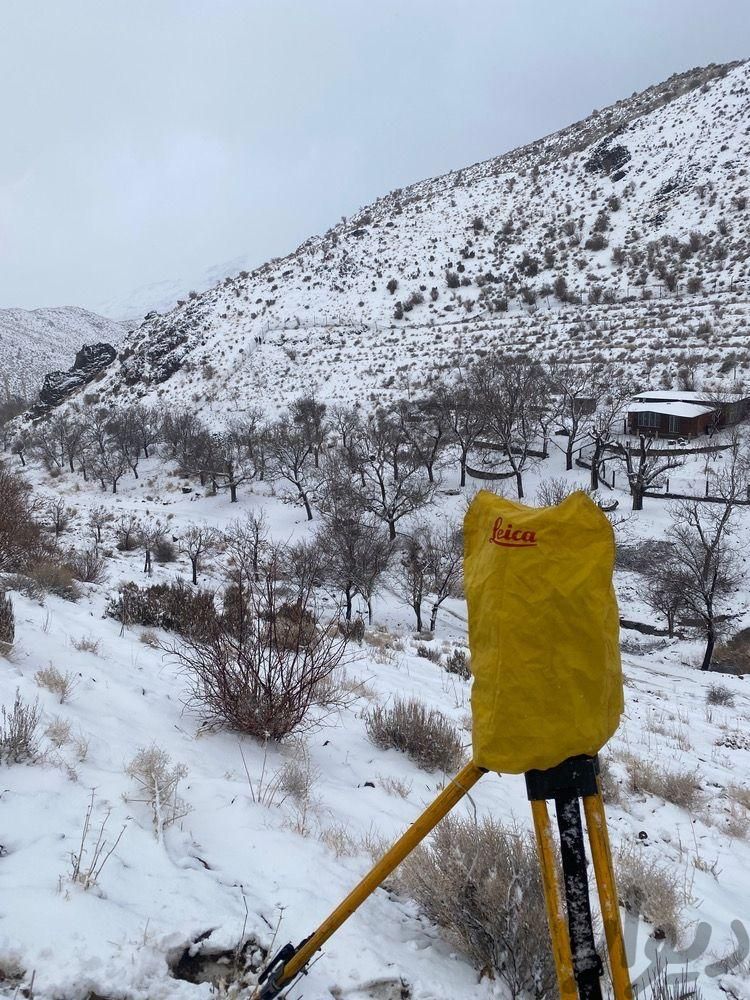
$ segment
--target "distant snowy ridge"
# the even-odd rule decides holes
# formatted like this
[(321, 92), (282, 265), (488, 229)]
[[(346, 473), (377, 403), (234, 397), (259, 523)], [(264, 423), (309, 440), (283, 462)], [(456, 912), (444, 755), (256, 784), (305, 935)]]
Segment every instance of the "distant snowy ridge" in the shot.
[(140, 286), (128, 293), (107, 298), (94, 303), (95, 311), (103, 316), (132, 325), (140, 323), (147, 313), (154, 311), (161, 313), (171, 310), (182, 299), (187, 299), (191, 291), (203, 292), (228, 277), (236, 275), (241, 271), (251, 266), (249, 259), (242, 255), (229, 261), (209, 267), (191, 279), (167, 279)]
[(0, 367), (3, 395), (18, 394), (27, 399), (35, 398), (47, 373), (71, 367), (78, 349), (85, 343), (105, 342), (117, 347), (127, 332), (126, 326), (84, 309), (76, 307), (56, 307), (31, 310), (15, 309), (0, 309)]
[(100, 383), (101, 397), (143, 398), (215, 412), (219, 418), (260, 401), (281, 406), (299, 392), (313, 389), (327, 399), (383, 399), (393, 392), (417, 391), (434, 369), (450, 370), (487, 350), (531, 354), (572, 349), (585, 359), (602, 355), (637, 366), (644, 381), (671, 378), (686, 354), (699, 353), (709, 361), (708, 376), (717, 376), (731, 353), (733, 378), (750, 375), (746, 336), (750, 287), (750, 216), (745, 165), (750, 161), (750, 63), (742, 62), (684, 72), (519, 150), (391, 193), (282, 258), (227, 278), (162, 315), (152, 316), (127, 338), (119, 359)]

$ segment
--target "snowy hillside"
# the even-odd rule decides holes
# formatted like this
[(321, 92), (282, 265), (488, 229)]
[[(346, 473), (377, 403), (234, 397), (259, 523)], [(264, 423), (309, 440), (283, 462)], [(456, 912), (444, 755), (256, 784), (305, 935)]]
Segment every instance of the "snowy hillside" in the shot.
[(33, 398), (39, 390), (45, 375), (51, 371), (69, 369), (79, 348), (86, 343), (106, 342), (115, 345), (120, 343), (127, 329), (124, 325), (78, 307), (57, 307), (32, 310), (12, 309), (0, 309), (0, 370), (3, 379), (2, 392), (18, 394), (25, 398)]
[(224, 411), (269, 394), (283, 400), (304, 386), (332, 399), (417, 386), (431, 367), (454, 367), (481, 351), (541, 352), (571, 348), (588, 357), (604, 350), (638, 366), (642, 379), (671, 380), (682, 357), (696, 351), (713, 363), (709, 377), (732, 352), (732, 378), (747, 375), (747, 305), (750, 294), (750, 240), (746, 165), (750, 151), (750, 63), (693, 70), (623, 101), (557, 133), (510, 154), (391, 193), (284, 258), (226, 280), (165, 314), (152, 317), (128, 337), (121, 359), (101, 383), (102, 395), (187, 400)]

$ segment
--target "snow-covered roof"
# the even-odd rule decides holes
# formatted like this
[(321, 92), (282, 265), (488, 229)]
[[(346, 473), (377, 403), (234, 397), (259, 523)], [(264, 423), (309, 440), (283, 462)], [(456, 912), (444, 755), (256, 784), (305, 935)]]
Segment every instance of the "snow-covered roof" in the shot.
[(714, 407), (695, 404), (674, 400), (676, 401), (632, 402), (628, 407), (628, 413), (649, 412), (682, 417), (695, 417), (705, 414), (714, 412)]
[(653, 400), (658, 401), (679, 401), (687, 403), (702, 403), (711, 405), (715, 408), (722, 402), (736, 402), (743, 398), (741, 394), (731, 393), (722, 393), (720, 399), (712, 398), (711, 394), (704, 391), (692, 390), (649, 390), (637, 394), (632, 398), (637, 401)]

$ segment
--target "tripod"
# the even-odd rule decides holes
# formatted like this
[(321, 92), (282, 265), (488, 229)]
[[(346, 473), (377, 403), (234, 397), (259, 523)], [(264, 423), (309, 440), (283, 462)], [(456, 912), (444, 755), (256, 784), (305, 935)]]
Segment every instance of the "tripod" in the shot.
[[(582, 797), (604, 922), (615, 1000), (632, 1000), (605, 817), (598, 780), (598, 765), (595, 757), (573, 757), (548, 770), (526, 772), (527, 792), (531, 805), (560, 996), (560, 1000), (602, 1000), (600, 978), (604, 969), (595, 948), (579, 801)], [(324, 943), (487, 772), (472, 762), (466, 765), (432, 803), (328, 917), (311, 935), (296, 947), (287, 943), (269, 962), (260, 977), (256, 1000), (271, 1000), (290, 987)], [(560, 840), (567, 927), (547, 804), (547, 798), (555, 800)]]

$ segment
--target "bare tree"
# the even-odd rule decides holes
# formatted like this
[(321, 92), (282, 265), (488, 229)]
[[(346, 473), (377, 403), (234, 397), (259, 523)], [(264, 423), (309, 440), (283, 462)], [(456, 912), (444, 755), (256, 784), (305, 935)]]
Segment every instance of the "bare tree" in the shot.
[(308, 435), (287, 417), (282, 417), (272, 428), (269, 438), (269, 450), (274, 466), (275, 473), (293, 486), (296, 492), (296, 497), (304, 506), (308, 521), (313, 519), (311, 500), (319, 481), (319, 475), (311, 460), (314, 452), (314, 443), (310, 440)]
[(167, 531), (167, 526), (160, 518), (154, 518), (140, 524), (140, 537), (145, 551), (144, 568), (143, 572), (150, 576), (152, 575), (152, 555), (153, 551), (163, 539)]
[(424, 527), (420, 527), (406, 537), (400, 555), (397, 576), (397, 584), (399, 593), (402, 598), (414, 612), (416, 620), (416, 631), (421, 632), (423, 628), (422, 605), (427, 590), (428, 566), (427, 541)]
[(738, 579), (739, 569), (736, 547), (733, 543), (731, 521), (735, 507), (733, 503), (707, 503), (697, 500), (682, 500), (675, 503), (670, 510), (672, 521), (667, 533), (675, 548), (675, 559), (683, 568), (685, 576), (685, 605), (700, 623), (704, 633), (706, 645), (701, 670), (710, 670), (715, 644), (723, 626), (716, 607), (730, 591)]
[(607, 380), (608, 388), (598, 401), (596, 410), (588, 428), (588, 434), (592, 444), (590, 489), (594, 491), (598, 489), (602, 467), (608, 452), (615, 450), (618, 434), (623, 418), (623, 409), (627, 401), (633, 394), (634, 386), (630, 378), (625, 378), (617, 371), (609, 368)]
[(161, 439), (162, 421), (160, 412), (156, 407), (152, 407), (141, 404), (136, 404), (131, 409), (133, 429), (139, 440), (144, 459), (149, 459), (149, 449)]
[(435, 482), (435, 468), (447, 439), (448, 426), (442, 411), (426, 402), (416, 406), (406, 401), (401, 401), (397, 407), (402, 434), (413, 455), (426, 470), (429, 482)]
[(553, 362), (548, 370), (550, 384), (560, 400), (556, 411), (556, 419), (565, 433), (565, 444), (566, 470), (572, 470), (575, 450), (590, 438), (590, 428), (594, 425), (599, 400), (606, 394), (609, 383), (609, 372), (606, 366), (600, 363), (581, 362), (568, 356)]
[(533, 447), (540, 439), (539, 415), (544, 409), (549, 390), (542, 366), (533, 359), (511, 360), (500, 363), (490, 363), (473, 371), (473, 389), (484, 410), (487, 428), (502, 451), (515, 476), (518, 499), (524, 498), (523, 473), (534, 462)]
[(677, 456), (668, 454), (655, 454), (659, 447), (659, 443), (656, 439), (640, 434), (638, 448), (633, 448), (628, 441), (618, 441), (610, 444), (610, 450), (618, 456), (624, 464), (631, 494), (633, 511), (643, 510), (643, 501), (646, 491), (666, 472), (683, 464), (682, 459)]
[(179, 541), (180, 551), (187, 555), (191, 563), (192, 575), (192, 584), (197, 585), (201, 559), (216, 547), (218, 539), (217, 531), (205, 525), (192, 525), (184, 532)]
[(56, 497), (49, 500), (46, 505), (45, 511), (56, 542), (69, 525), (72, 516), (74, 512), (72, 508), (68, 507), (64, 498), (60, 497)]
[(427, 588), (433, 599), (429, 630), (434, 633), (436, 627), (438, 611), (443, 602), (450, 596), (456, 596), (462, 576), (463, 556), (463, 539), (461, 527), (457, 524), (443, 523), (437, 528), (430, 526), (423, 533), (427, 573), (426, 578)]
[(648, 566), (646, 573), (647, 586), (644, 597), (646, 602), (651, 609), (665, 618), (669, 637), (674, 637), (677, 616), (686, 606), (686, 597), (690, 578), (681, 564), (673, 554), (670, 558), (656, 560)]
[(462, 371), (454, 385), (437, 387), (431, 403), (440, 413), (449, 430), (449, 438), (457, 445), (459, 453), (460, 486), (464, 487), (466, 483), (466, 468), (469, 453), (481, 437), (485, 430), (486, 418), (483, 408), (477, 404), (466, 376)]
[(315, 467), (318, 468), (320, 463), (320, 456), (329, 428), (326, 418), (326, 404), (316, 400), (313, 395), (300, 397), (291, 403), (289, 413), (292, 422), (298, 429), (304, 439), (311, 448)]
[(99, 505), (90, 510), (88, 518), (88, 526), (94, 536), (95, 545), (101, 544), (102, 540), (102, 529), (106, 523), (110, 520), (110, 515), (107, 509), (103, 506)]
[(92, 471), (105, 490), (109, 484), (113, 494), (117, 494), (117, 487), (120, 480), (130, 467), (127, 458), (118, 450), (113, 448), (107, 450), (96, 458)]
[(37, 516), (40, 507), (39, 502), (34, 500), (29, 486), (21, 477), (0, 466), (0, 571), (6, 572), (23, 570), (31, 562), (42, 547)]

